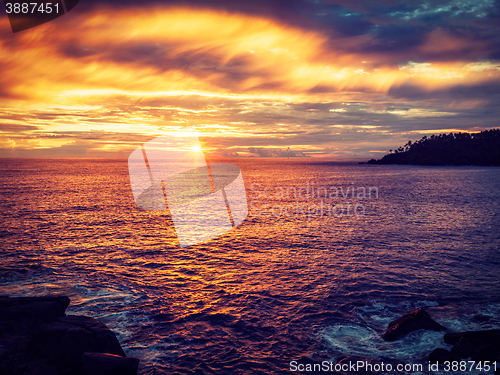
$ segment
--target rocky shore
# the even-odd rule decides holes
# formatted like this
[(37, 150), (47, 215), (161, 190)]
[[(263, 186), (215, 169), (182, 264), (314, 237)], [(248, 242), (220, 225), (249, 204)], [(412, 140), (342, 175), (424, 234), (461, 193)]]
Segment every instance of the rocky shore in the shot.
[[(482, 372), (491, 373), (495, 370), (492, 363), (497, 362), (495, 374), (500, 374), (500, 329), (494, 329), (492, 330), (457, 332), (448, 332), (444, 334), (444, 343), (453, 345), (451, 351), (444, 348), (437, 348), (429, 354), (428, 361), (433, 364), (437, 363), (441, 366), (447, 361), (451, 362), (456, 361), (473, 361), (479, 364), (483, 367), (486, 364), (491, 367), (489, 371), (483, 369)], [(394, 341), (413, 331), (422, 329), (438, 331), (444, 331), (447, 329), (433, 320), (428, 312), (421, 308), (414, 310), (390, 323), (384, 337), (385, 341)]]
[[(391, 342), (402, 339), (411, 332), (421, 330), (430, 330), (443, 332), (444, 343), (453, 345), (452, 349), (437, 348), (427, 355), (427, 363), (423, 364), (425, 373), (435, 373), (439, 370), (446, 370), (447, 365), (451, 369), (450, 373), (456, 372), (460, 373), (460, 363), (466, 363), (468, 371), (461, 371), (461, 373), (500, 375), (500, 329), (485, 330), (481, 331), (449, 332), (447, 328), (432, 319), (431, 315), (423, 308), (419, 308), (405, 314), (390, 323), (382, 338)], [(385, 371), (380, 370), (381, 359), (355, 355), (348, 355), (336, 358), (337, 362), (330, 366), (331, 356), (327, 353), (316, 354), (302, 357), (293, 364), (304, 369), (310, 369), (309, 374), (325, 374), (321, 369), (327, 364), (328, 374), (341, 375), (355, 374), (360, 375), (375, 375)], [(384, 363), (391, 363), (392, 369), (396, 369), (398, 364), (403, 366), (411, 362), (411, 358), (404, 360), (393, 359)], [(477, 367), (473, 367), (473, 371), (469, 371), (471, 363), (467, 361), (475, 361), (474, 366), (481, 366), (481, 370)], [(364, 363), (372, 365), (376, 370), (367, 369)], [(428, 371), (428, 365), (432, 365), (431, 371)], [(454, 363), (458, 369), (453, 370)], [(449, 366), (444, 362), (449, 361)], [(362, 367), (357, 367), (360, 362)]]
[(135, 358), (127, 358), (114, 333), (104, 324), (93, 318), (85, 316), (66, 315), (65, 311), (70, 302), (69, 298), (64, 296), (18, 297), (0, 296), (0, 374), (47, 375), (137, 375), (139, 360)]
[[(16, 297), (0, 296), (0, 375), (137, 375), (139, 359), (126, 357), (115, 335), (106, 325), (91, 317), (64, 314), (70, 302), (69, 297), (61, 296), (29, 297)], [(493, 362), (497, 363), (495, 375), (500, 375), (500, 329), (460, 332), (449, 332), (446, 327), (433, 320), (428, 312), (422, 308), (411, 311), (390, 323), (383, 337), (387, 341), (396, 341), (413, 331), (422, 330), (444, 331), (444, 342), (454, 346), (450, 349), (438, 348), (429, 353), (428, 362), (437, 365), (442, 369), (446, 361), (474, 361), (482, 365), (489, 364), (491, 369), (482, 373), (493, 373)], [(349, 356), (339, 360), (339, 364), (363, 361), (375, 363), (375, 359)], [(305, 365), (318, 366), (326, 359), (303, 357), (299, 362)], [(370, 371), (361, 371), (362, 374), (370, 374)]]

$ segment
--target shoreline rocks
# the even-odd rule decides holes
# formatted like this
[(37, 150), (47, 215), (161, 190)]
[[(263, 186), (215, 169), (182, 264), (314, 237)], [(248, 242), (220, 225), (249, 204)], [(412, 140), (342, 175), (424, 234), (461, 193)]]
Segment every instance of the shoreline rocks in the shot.
[[(443, 337), (445, 343), (453, 346), (451, 350), (443, 348), (437, 348), (428, 355), (428, 363), (437, 363), (443, 366), (446, 361), (450, 362), (457, 362), (470, 360), (482, 364), (489, 363), (495, 363), (500, 364), (500, 329), (490, 329), (490, 330), (456, 332), (445, 333)], [(432, 319), (429, 314), (422, 308), (411, 311), (390, 323), (387, 330), (383, 336), (386, 341), (394, 341), (401, 338), (410, 332), (422, 329), (438, 331), (446, 330), (446, 328)], [(500, 374), (500, 366), (496, 369), (495, 374)]]
[(477, 362), (482, 361), (500, 361), (500, 329), (496, 329), (494, 330), (472, 331), (450, 333), (444, 334), (444, 341), (448, 344), (454, 345), (450, 352), (462, 359), (472, 358), (470, 359)]
[(472, 361), (481, 366), (489, 365), (492, 366), (495, 361), (497, 365), (493, 367), (495, 375), (500, 375), (500, 349), (500, 329), (493, 330), (471, 331), (448, 333), (444, 334), (444, 342), (453, 345), (451, 351), (441, 348), (435, 349), (428, 357), (428, 362), (438, 363), (442, 366), (445, 361), (454, 361), (458, 362), (465, 361)]
[(91, 317), (71, 315), (65, 315), (65, 311), (70, 302), (69, 297), (59, 296), (29, 297), (16, 297), (0, 296), (0, 374), (49, 375), (137, 375), (139, 360), (134, 358), (127, 358), (115, 335), (106, 325)]
[(422, 329), (428, 330), (439, 331), (446, 330), (446, 328), (432, 319), (429, 313), (422, 308), (418, 308), (404, 315), (390, 323), (383, 337), (387, 341), (394, 341), (411, 332)]

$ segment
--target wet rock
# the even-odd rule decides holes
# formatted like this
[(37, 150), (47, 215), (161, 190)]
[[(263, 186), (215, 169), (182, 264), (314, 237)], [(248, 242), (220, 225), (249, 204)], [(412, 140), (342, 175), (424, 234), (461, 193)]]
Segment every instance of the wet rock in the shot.
[(68, 297), (22, 297), (14, 298), (6, 296), (0, 296), (0, 329), (4, 332), (17, 333), (29, 331), (35, 326), (39, 324), (52, 321), (59, 317), (62, 317), (70, 301)]
[(43, 297), (15, 297), (17, 298), (0, 296), (0, 308), (5, 311), (4, 309), (10, 310), (11, 315), (17, 311), (23, 312), (32, 311), (37, 320), (48, 321), (54, 320), (55, 318), (64, 316), (65, 311), (70, 302), (69, 298), (65, 296)]
[(428, 360), (431, 363), (435, 363), (437, 362), (442, 364), (446, 361), (458, 361), (461, 359), (457, 355), (443, 348), (437, 348), (429, 355)]
[(85, 374), (107, 374), (137, 374), (139, 359), (127, 358), (113, 332), (108, 329), (106, 325), (93, 318), (82, 316), (65, 316), (65, 310), (69, 304), (69, 297), (26, 297), (22, 298), (0, 297), (0, 374), (49, 375), (57, 374), (72, 375), (82, 375), (84, 362), (89, 370)]
[(138, 370), (139, 360), (135, 358), (127, 358), (111, 354), (101, 353), (84, 353), (82, 357), (82, 375), (136, 375)]
[(78, 326), (75, 326), (66, 330), (63, 338), (58, 348), (58, 353), (56, 357), (58, 366), (60, 369), (71, 367), (79, 361), (84, 353), (88, 351), (95, 351), (97, 347), (96, 340), (90, 331)]
[(390, 323), (383, 337), (387, 341), (394, 341), (411, 332), (422, 329), (437, 331), (445, 330), (445, 328), (431, 318), (429, 313), (426, 312), (423, 308), (419, 308), (410, 312)]
[(109, 353), (125, 357), (125, 355), (114, 333), (108, 329), (106, 325), (91, 317), (71, 315), (58, 320), (61, 322), (68, 323), (82, 328), (92, 333), (96, 341), (94, 350), (87, 350), (90, 351)]
[[(489, 345), (484, 345), (477, 348), (474, 354), (471, 358), (474, 361), (479, 362), (488, 361), (492, 362), (499, 361), (500, 359), (500, 350), (499, 346), (492, 345), (488, 344)], [(500, 341), (498, 344), (500, 345)]]
[(0, 360), (3, 356), (4, 357), (15, 350), (16, 346), (16, 342), (14, 340), (4, 339), (0, 339)]
[(500, 330), (496, 329), (496, 330), (472, 331), (450, 333), (444, 334), (444, 340), (446, 343), (454, 345), (452, 351), (464, 359), (469, 358), (476, 361), (496, 361), (500, 360)]
[(476, 349), (473, 342), (466, 337), (461, 337), (456, 343), (451, 350), (452, 354), (453, 353), (460, 358), (465, 359), (465, 358), (469, 358), (474, 354)]
[(46, 345), (52, 346), (53, 345), (59, 345), (61, 342), (67, 330), (75, 326), (64, 322), (57, 321), (53, 322), (47, 323), (41, 325), (35, 333), (34, 337), (34, 341), (38, 344), (43, 346)]
[(487, 345), (485, 344), (498, 345), (500, 342), (500, 329), (493, 330), (473, 331), (450, 333), (444, 334), (444, 339), (445, 343), (454, 345), (463, 337), (467, 338), (477, 346), (480, 345)]

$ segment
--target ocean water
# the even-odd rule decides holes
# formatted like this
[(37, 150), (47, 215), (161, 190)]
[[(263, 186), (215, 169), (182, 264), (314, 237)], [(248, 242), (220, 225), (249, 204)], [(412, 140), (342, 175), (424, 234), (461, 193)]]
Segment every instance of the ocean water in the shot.
[(67, 313), (91, 315), (107, 324), (117, 335), (127, 355), (141, 358), (140, 374), (290, 374), (290, 363), (308, 357), (335, 362), (351, 354), (378, 362), (423, 363), (435, 347), (451, 348), (442, 341), (442, 333), (416, 332), (399, 341), (387, 343), (380, 338), (391, 320), (417, 307), (427, 306), (431, 316), (450, 330), (500, 328), (500, 168), (467, 167), (372, 166), (307, 159), (230, 159), (241, 168), (250, 209), (248, 218), (236, 228), (208, 242), (180, 249), (172, 223), (164, 212), (137, 210), (131, 192), (126, 160), (50, 159), (2, 159), (0, 163), (0, 294), (19, 295), (64, 294), (72, 298)]

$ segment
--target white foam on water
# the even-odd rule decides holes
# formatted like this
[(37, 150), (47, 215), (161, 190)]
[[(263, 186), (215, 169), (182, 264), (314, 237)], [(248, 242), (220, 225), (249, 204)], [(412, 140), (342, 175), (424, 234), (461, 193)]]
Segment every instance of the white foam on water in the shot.
[(331, 348), (341, 356), (353, 355), (367, 358), (389, 360), (402, 360), (410, 358), (414, 358), (420, 360), (425, 359), (432, 350), (439, 346), (447, 348), (452, 348), (443, 342), (443, 333), (439, 332), (421, 330), (410, 333), (403, 338), (392, 342), (387, 342), (374, 330), (369, 327), (353, 324), (338, 324), (325, 330), (321, 337), (328, 343)]

